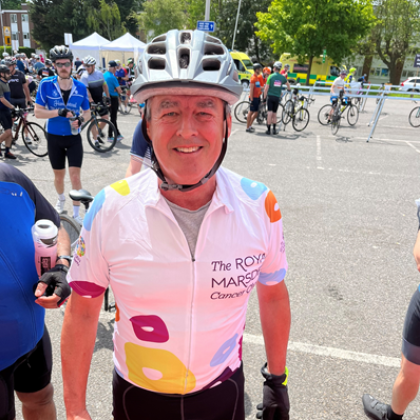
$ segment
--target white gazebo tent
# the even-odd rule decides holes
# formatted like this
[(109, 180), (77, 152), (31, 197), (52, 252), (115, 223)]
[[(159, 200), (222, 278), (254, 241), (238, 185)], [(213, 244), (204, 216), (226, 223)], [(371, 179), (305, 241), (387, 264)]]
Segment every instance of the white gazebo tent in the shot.
[(143, 50), (144, 51), (146, 44), (145, 44), (134, 37), (129, 33), (126, 34), (115, 40), (101, 47), (101, 54), (106, 64), (111, 60), (119, 59), (122, 64), (126, 64), (128, 59), (133, 57), (136, 63)]
[(110, 41), (95, 32), (89, 36), (70, 45), (69, 46), (73, 53), (75, 60), (78, 56), (81, 60), (85, 57), (89, 55), (94, 57), (96, 59), (98, 67), (101, 67), (103, 63), (101, 61), (101, 47), (105, 45), (110, 43)]

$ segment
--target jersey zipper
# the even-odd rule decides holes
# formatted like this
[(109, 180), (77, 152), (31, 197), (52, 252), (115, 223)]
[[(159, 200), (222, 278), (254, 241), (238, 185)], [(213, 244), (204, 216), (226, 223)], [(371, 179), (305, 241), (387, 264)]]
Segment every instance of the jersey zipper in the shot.
[(23, 287), (14, 269), (9, 262), (5, 257), (1, 249), (0, 250), (0, 257), (1, 257), (11, 273), (15, 279), (16, 283), (18, 284), (24, 298), (30, 311), (33, 326), (33, 330), (35, 334), (33, 337), (34, 344), (32, 345), (34, 346), (38, 343), (36, 342), (37, 332), (36, 323), (35, 321), (34, 312), (31, 306), (31, 303), (28, 298), (24, 292)]

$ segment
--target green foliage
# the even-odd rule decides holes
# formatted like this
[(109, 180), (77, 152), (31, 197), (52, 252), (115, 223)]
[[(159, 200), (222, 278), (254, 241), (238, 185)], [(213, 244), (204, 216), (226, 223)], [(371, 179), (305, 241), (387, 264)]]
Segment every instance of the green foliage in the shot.
[(117, 3), (107, 3), (106, 0), (99, 0), (99, 9), (92, 9), (88, 10), (86, 20), (89, 29), (97, 32), (110, 40), (114, 40), (123, 35), (127, 31), (121, 22), (121, 18), (119, 9)]
[(25, 3), (25, 1), (19, 0), (0, 0), (1, 9), (4, 10), (20, 10), (22, 9), (21, 4), (24, 3)]
[(257, 13), (258, 22), (255, 24), (258, 29), (257, 34), (263, 41), (270, 42), (274, 52), (278, 55), (287, 52), (299, 57), (303, 62), (309, 59), (310, 66), (313, 58), (321, 55), (326, 47), (328, 56), (339, 65), (345, 57), (350, 55), (357, 42), (367, 34), (374, 21), (373, 9), (370, 0), (284, 0), (274, 0), (266, 13), (261, 12)]

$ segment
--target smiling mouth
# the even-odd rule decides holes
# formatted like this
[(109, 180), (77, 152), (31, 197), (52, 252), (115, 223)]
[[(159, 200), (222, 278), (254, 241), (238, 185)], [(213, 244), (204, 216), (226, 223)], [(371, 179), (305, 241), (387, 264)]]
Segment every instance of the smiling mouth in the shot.
[(182, 153), (189, 154), (194, 153), (200, 150), (203, 147), (197, 146), (195, 147), (181, 147), (175, 148), (176, 151)]

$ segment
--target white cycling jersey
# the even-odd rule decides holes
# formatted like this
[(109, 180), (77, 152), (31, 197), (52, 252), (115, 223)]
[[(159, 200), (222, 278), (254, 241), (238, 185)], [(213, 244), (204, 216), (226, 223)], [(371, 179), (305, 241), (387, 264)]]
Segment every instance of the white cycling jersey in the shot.
[(269, 286), (280, 283), (286, 275), (287, 265), (281, 215), (275, 196), (265, 185), (242, 177), (221, 167), (216, 174), (217, 187), (198, 234), (195, 254), (192, 259), (186, 238), (158, 187), (157, 176), (151, 171), (145, 171), (107, 187), (99, 193), (86, 217), (68, 276), (68, 281), (75, 292), (87, 298), (100, 296), (108, 286), (112, 287), (117, 308), (114, 335), (114, 361), (116, 370), (124, 379), (137, 386), (155, 392), (171, 394), (186, 394), (208, 388), (228, 378), (240, 366), (242, 357), (242, 338), (245, 325), (248, 298), (257, 281)]

